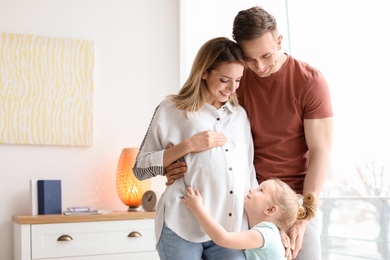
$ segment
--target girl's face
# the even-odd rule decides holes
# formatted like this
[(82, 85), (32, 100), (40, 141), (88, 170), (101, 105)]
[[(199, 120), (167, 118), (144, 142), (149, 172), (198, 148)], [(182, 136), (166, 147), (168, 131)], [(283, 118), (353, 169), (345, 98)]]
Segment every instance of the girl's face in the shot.
[(243, 74), (244, 68), (243, 64), (236, 62), (231, 63), (224, 63), (220, 65), (215, 69), (203, 73), (202, 78), (206, 81), (210, 94), (209, 98), (207, 102), (212, 105), (218, 109), (226, 103), (229, 99), (230, 95), (234, 93), (239, 86), (240, 81)]
[(247, 214), (253, 213), (254, 214), (261, 214), (268, 208), (275, 205), (272, 198), (277, 195), (277, 183), (272, 180), (268, 180), (263, 182), (259, 185), (257, 189), (250, 189), (248, 194), (244, 201), (244, 207)]

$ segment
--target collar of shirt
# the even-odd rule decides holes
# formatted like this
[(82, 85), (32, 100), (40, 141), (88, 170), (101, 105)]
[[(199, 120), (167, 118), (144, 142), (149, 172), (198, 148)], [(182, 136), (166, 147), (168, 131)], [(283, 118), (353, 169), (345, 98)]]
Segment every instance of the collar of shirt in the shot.
[(231, 112), (232, 112), (236, 109), (235, 108), (231, 102), (227, 102), (222, 106), (220, 106), (222, 107), (218, 109), (211, 105), (212, 104), (206, 103), (205, 106), (213, 109), (218, 111), (227, 109)]

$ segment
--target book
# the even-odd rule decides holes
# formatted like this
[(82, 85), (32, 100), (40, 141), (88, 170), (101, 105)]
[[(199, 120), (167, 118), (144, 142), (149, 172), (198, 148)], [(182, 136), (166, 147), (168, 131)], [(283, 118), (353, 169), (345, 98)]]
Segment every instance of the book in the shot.
[(37, 215), (38, 213), (38, 206), (37, 189), (37, 180), (33, 179), (31, 179), (30, 182), (29, 191), (30, 189), (30, 214), (33, 215)]
[(64, 211), (63, 214), (66, 215), (88, 215), (101, 214), (105, 211), (101, 210), (90, 210), (86, 211)]
[(61, 187), (61, 180), (37, 180), (38, 213), (39, 215), (46, 214), (61, 214), (62, 210)]
[(76, 212), (81, 211), (90, 211), (94, 210), (90, 207), (68, 207), (67, 211), (71, 211), (73, 212), (78, 211)]

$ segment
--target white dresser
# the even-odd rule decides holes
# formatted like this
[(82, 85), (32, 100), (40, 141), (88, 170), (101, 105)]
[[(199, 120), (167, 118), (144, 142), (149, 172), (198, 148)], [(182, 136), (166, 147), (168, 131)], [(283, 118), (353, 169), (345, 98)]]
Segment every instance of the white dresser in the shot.
[(154, 212), (115, 212), (95, 215), (77, 215), (67, 216), (61, 215), (13, 216), (14, 236), (14, 260), (52, 259), (61, 260), (67, 259), (72, 260), (125, 260), (132, 259), (155, 260), (159, 259), (158, 255), (155, 249), (154, 222)]

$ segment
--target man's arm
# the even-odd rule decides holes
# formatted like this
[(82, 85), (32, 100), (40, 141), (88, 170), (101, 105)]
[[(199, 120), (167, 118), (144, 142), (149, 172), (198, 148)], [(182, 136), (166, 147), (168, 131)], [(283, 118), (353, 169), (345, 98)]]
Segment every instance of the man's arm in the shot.
[[(328, 167), (333, 138), (333, 117), (328, 118), (320, 119), (304, 119), (304, 125), (306, 142), (310, 153), (310, 163), (305, 178), (303, 190), (303, 195), (312, 192), (319, 198), (328, 169)], [(290, 235), (293, 258), (295, 258), (302, 247), (303, 238), (307, 225), (308, 221), (298, 221), (291, 229), (289, 233)]]
[(304, 125), (306, 142), (309, 149), (310, 155), (310, 163), (306, 175), (304, 183), (303, 191), (303, 195), (312, 192), (319, 198), (328, 169), (330, 155), (333, 139), (333, 118), (331, 117), (329, 118), (304, 120)]

